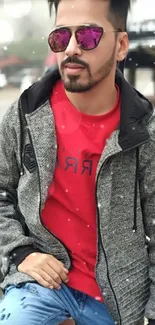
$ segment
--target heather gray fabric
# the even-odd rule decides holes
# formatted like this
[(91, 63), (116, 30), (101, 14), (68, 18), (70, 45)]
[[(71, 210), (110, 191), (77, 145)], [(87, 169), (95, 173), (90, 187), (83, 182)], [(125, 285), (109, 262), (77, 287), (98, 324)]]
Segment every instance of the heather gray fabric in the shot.
[[(99, 243), (98, 262), (96, 266), (96, 276), (107, 306), (115, 322), (124, 325), (142, 325), (144, 321), (144, 310), (146, 306), (146, 317), (155, 319), (155, 225), (154, 221), (155, 217), (155, 115), (153, 115), (147, 125), (150, 135), (149, 142), (140, 146), (140, 173), (137, 208), (137, 232), (133, 232), (135, 174), (136, 170), (136, 148), (123, 152), (118, 143), (118, 130), (113, 133), (107, 143), (99, 163), (97, 173), (100, 171), (98, 181), (97, 194), (100, 223), (100, 230), (104, 251)], [(0, 209), (0, 253), (2, 257), (2, 271), (4, 278), (1, 288), (9, 284), (15, 284), (33, 280), (28, 275), (18, 272), (8, 257), (11, 251), (18, 246), (33, 244), (44, 252), (52, 254), (58, 259), (65, 263), (66, 267), (70, 267), (70, 259), (64, 246), (41, 225), (39, 209), (42, 208), (46, 199), (48, 187), (52, 180), (56, 159), (56, 141), (54, 120), (48, 100), (41, 107), (25, 117), (31, 134), (39, 171), (39, 182), (37, 169), (32, 174), (25, 168), (24, 175), (20, 175), (20, 130), (18, 102), (15, 102), (5, 115), (0, 128), (0, 188), (1, 192)], [(15, 206), (5, 199), (6, 191), (18, 198), (18, 205), (30, 232), (30, 237), (25, 237), (24, 229), (20, 221), (20, 217), (15, 214)], [(148, 255), (145, 239), (145, 235), (150, 236), (150, 254)], [(23, 140), (25, 145), (29, 140), (25, 131)], [(152, 282), (150, 295), (150, 288), (149, 269)], [(41, 208), (40, 206), (40, 189), (41, 190)], [(121, 322), (118, 312), (119, 307)]]

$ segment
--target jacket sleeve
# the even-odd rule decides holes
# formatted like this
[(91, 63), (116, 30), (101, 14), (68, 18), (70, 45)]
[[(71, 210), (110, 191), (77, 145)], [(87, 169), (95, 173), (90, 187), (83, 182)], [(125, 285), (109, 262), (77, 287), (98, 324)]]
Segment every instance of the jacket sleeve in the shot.
[(150, 296), (148, 302), (146, 306), (145, 314), (146, 318), (150, 320), (151, 324), (155, 324), (155, 117), (153, 116), (149, 124), (149, 128), (150, 138), (149, 142), (142, 147), (140, 151), (140, 194), (142, 211), (145, 230), (145, 233), (148, 238), (148, 243), (149, 265), (149, 276), (151, 281), (150, 284)]
[(20, 163), (18, 158), (20, 154), (20, 121), (19, 116), (18, 101), (16, 101), (8, 110), (3, 119), (0, 126), (0, 254), (2, 266), (1, 270), (3, 277), (8, 273), (9, 267), (11, 263), (13, 263), (12, 259), (10, 258), (11, 252), (19, 246), (23, 247), (28, 245), (32, 251), (33, 245), (33, 238), (26, 236), (24, 225), (21, 221), (21, 216), (18, 209), (18, 201), (17, 192), (18, 184), (20, 176)]

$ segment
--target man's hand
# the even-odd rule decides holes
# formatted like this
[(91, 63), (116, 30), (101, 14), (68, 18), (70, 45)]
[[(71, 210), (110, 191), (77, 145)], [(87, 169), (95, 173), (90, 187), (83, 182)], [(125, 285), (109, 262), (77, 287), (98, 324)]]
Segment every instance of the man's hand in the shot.
[(61, 262), (57, 260), (54, 256), (47, 254), (36, 252), (38, 253), (32, 253), (26, 257), (22, 263), (18, 266), (18, 271), (24, 273), (25, 273), (30, 276), (41, 285), (45, 287), (53, 289), (53, 288), (57, 289), (61, 289), (61, 284), (62, 282), (66, 283), (68, 282), (68, 278), (67, 274), (69, 273), (68, 271)]

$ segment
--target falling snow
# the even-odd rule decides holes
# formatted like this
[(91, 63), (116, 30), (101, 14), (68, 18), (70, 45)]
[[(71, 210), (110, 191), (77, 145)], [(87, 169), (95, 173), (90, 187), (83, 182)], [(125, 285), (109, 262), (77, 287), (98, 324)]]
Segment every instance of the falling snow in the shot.
[(32, 252), (32, 256), (34, 256), (34, 257), (38, 254), (34, 252), (33, 254)]
[(97, 296), (96, 295), (95, 300), (100, 301), (102, 300), (100, 296)]

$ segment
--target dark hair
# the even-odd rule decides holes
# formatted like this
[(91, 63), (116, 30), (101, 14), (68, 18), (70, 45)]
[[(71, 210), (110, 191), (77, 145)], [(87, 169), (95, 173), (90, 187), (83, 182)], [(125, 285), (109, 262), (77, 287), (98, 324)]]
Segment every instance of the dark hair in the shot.
[[(108, 20), (112, 23), (113, 27), (117, 29), (126, 30), (127, 18), (130, 7), (130, 0), (102, 0), (105, 1), (109, 1), (109, 13)], [(55, 9), (57, 13), (57, 11), (59, 3), (62, 0), (48, 0), (50, 12), (51, 15), (53, 5)]]

